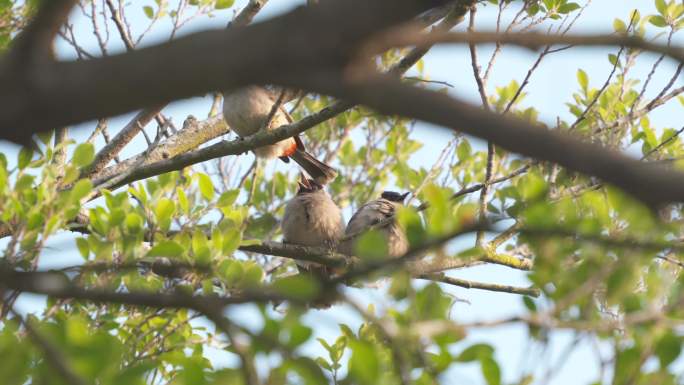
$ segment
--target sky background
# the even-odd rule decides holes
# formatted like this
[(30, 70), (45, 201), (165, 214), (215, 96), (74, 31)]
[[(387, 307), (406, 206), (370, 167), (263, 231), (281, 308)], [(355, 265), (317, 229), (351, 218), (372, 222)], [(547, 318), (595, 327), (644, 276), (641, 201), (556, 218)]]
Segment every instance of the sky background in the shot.
[[(455, 353), (471, 343), (486, 342), (495, 346), (497, 358), (502, 366), (504, 382), (513, 382), (532, 369), (539, 384), (588, 384), (596, 379), (598, 371), (596, 349), (602, 350), (605, 358), (609, 351), (584, 338), (569, 355), (564, 357), (566, 347), (574, 341), (573, 332), (559, 332), (551, 335), (546, 346), (531, 342), (525, 326), (512, 325), (496, 328), (473, 330), (465, 341), (454, 348)], [(590, 75), (590, 86), (601, 87), (611, 69), (606, 55), (617, 52), (618, 48), (576, 48), (546, 57), (533, 76), (526, 91), (528, 95), (521, 105), (538, 109), (540, 120), (553, 125), (557, 118), (570, 119), (570, 114), (565, 104), (578, 89), (576, 74), (578, 68), (582, 68)], [(446, 81), (454, 86), (448, 91), (455, 96), (479, 104), (480, 100), (473, 77), (467, 47), (454, 45), (433, 48), (425, 59), (426, 75), (433, 80)], [(501, 319), (525, 312), (521, 297), (509, 294), (472, 290), (443, 286), (458, 299), (452, 310), (452, 319), (463, 322)], [(593, 0), (573, 29), (577, 33), (611, 33), (613, 18), (628, 19), (630, 10), (638, 8), (642, 15), (656, 13), (652, 0)], [(505, 47), (494, 68), (488, 90), (491, 94), (496, 86), (505, 86), (512, 80), (522, 81), (538, 54), (524, 49)], [(339, 335), (338, 323), (345, 323), (356, 329), (362, 320), (347, 306), (336, 306), (328, 311), (311, 311), (306, 317), (307, 323), (315, 329), (315, 336), (330, 340)], [(414, 137), (425, 145), (412, 159), (414, 165), (429, 168), (446, 142), (453, 137), (449, 132), (419, 122)], [(453, 276), (470, 280), (524, 286), (528, 284), (525, 273), (499, 266), (483, 266), (455, 272)], [(53, 268), (80, 263), (81, 259), (74, 250), (73, 235), (65, 233), (56, 236), (50, 241), (41, 261), (42, 268)], [(172, 103), (164, 111), (179, 126), (189, 114), (205, 117), (209, 108), (208, 99), (199, 97)], [(460, 365), (446, 374), (443, 383), (484, 384), (478, 365)], [(213, 16), (196, 20), (183, 29), (181, 34), (209, 28), (223, 28), (232, 15), (231, 11), (216, 12)], [(680, 120), (672, 118), (681, 116), (681, 106), (676, 101), (651, 115), (651, 121), (659, 128), (671, 127)], [(365, 289), (348, 289), (349, 294), (363, 304), (374, 303), (382, 312), (383, 290)], [(96, 45), (85, 19), (76, 11), (72, 17), (79, 40), (94, 52)], [(304, 1), (271, 0), (256, 20), (263, 20), (286, 11)], [(497, 8), (492, 5), (479, 7), (476, 29), (489, 30), (494, 28)], [(250, 327), (259, 328), (254, 307), (241, 306), (229, 309), (230, 315)], [(647, 96), (662, 88), (677, 67), (667, 58), (654, 79)], [(23, 312), (38, 312), (43, 309), (45, 298), (34, 295), (23, 295), (16, 307)], [(632, 72), (633, 77), (644, 79), (657, 56), (644, 53)], [(167, 40), (169, 26), (162, 23), (143, 40), (143, 46)], [(135, 1), (130, 9), (140, 8), (135, 15), (130, 15), (134, 32), (146, 21), (141, 9), (154, 1)], [(209, 356), (216, 366), (233, 365), (234, 357), (215, 349), (209, 349)], [(95, 124), (90, 122), (73, 128), (72, 135), (77, 141), (87, 138)], [(140, 137), (122, 153), (122, 159), (144, 149), (144, 140)], [(310, 354), (325, 355), (323, 350), (314, 338), (302, 348)], [(131, 118), (130, 114), (110, 120), (111, 135)], [(63, 42), (58, 44), (58, 55), (63, 58), (73, 58), (73, 50)], [(16, 159), (17, 147), (3, 142), (0, 148), (11, 159)], [(489, 45), (479, 48), (481, 66), (485, 65), (492, 49)], [(559, 369), (552, 378), (544, 378), (548, 366)], [(123, 51), (123, 46), (113, 39), (116, 50)], [(476, 148), (482, 149), (484, 144), (476, 139)], [(248, 165), (252, 159), (250, 154), (244, 160)], [(674, 43), (682, 43), (682, 39), (675, 36)], [(243, 0), (236, 2), (238, 9), (244, 4)], [(147, 128), (153, 136), (154, 129), (151, 125)], [(682, 85), (679, 79), (674, 87)], [(544, 306), (542, 298), (537, 304)], [(509, 11), (504, 16), (515, 14)]]

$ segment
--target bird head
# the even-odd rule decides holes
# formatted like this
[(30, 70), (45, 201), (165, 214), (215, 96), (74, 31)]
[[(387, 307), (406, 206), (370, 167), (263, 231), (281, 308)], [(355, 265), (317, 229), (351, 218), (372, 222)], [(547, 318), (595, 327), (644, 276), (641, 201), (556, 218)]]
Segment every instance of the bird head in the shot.
[(391, 191), (384, 191), (381, 195), (381, 197), (392, 202), (403, 203), (406, 198), (410, 193), (411, 192), (407, 192), (402, 194), (397, 192)]
[(312, 179), (307, 178), (304, 174), (300, 174), (300, 179), (298, 183), (299, 188), (297, 194), (313, 193), (314, 192), (322, 189), (323, 186)]

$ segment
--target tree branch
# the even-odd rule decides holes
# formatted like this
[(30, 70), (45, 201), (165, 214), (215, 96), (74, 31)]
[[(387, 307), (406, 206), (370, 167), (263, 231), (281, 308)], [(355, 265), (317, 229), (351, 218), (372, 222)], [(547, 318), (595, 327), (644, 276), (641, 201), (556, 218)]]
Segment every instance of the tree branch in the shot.
[(375, 36), (365, 44), (363, 48), (364, 52), (381, 52), (394, 47), (405, 46), (430, 46), (442, 43), (467, 44), (499, 43), (516, 45), (535, 50), (550, 45), (560, 44), (578, 46), (623, 46), (662, 54), (680, 62), (684, 62), (684, 48), (675, 46), (650, 42), (640, 37), (632, 35), (599, 35), (593, 34), (557, 35), (534, 32), (516, 33), (474, 32), (457, 32), (441, 31), (429, 34), (420, 33), (417, 28), (411, 26), (394, 28), (379, 34)]
[(100, 303), (116, 303), (136, 306), (182, 308), (189, 308), (202, 312), (205, 308), (221, 309), (229, 305), (259, 302), (291, 300), (279, 295), (262, 291), (245, 293), (241, 295), (228, 297), (215, 295), (202, 296), (179, 293), (169, 294), (165, 293), (133, 291), (125, 292), (119, 292), (100, 289), (86, 289), (73, 284), (67, 277), (59, 273), (47, 272), (22, 272), (10, 270), (6, 268), (0, 268), (0, 288), (46, 295), (56, 298), (69, 298)]
[(281, 78), (307, 77), (324, 69), (341, 70), (355, 53), (360, 41), (370, 35), (390, 26), (406, 21), (420, 12), (443, 4), (447, 0), (349, 0), (327, 2), (319, 6), (302, 8), (258, 24), (240, 28), (195, 33), (170, 42), (122, 54), (83, 61), (44, 63), (37, 70), (41, 74), (30, 79), (18, 77), (6, 61), (0, 63), (0, 80), (3, 84), (0, 94), (0, 102), (4, 107), (0, 112), (0, 137), (23, 143), (34, 133), (83, 121), (124, 113), (142, 107), (146, 107), (219, 89), (229, 89), (253, 83), (278, 83)]
[[(147, 154), (142, 153), (128, 159), (117, 164), (104, 169), (92, 178), (95, 185), (99, 185), (113, 178), (126, 172), (134, 165), (144, 158), (142, 164), (136, 168), (136, 172), (144, 172), (146, 165), (160, 161), (170, 159), (176, 156), (187, 152), (206, 142), (229, 132), (229, 128), (221, 115), (202, 121), (198, 121), (191, 116), (184, 122), (182, 129), (176, 134), (165, 140)], [(175, 169), (182, 169), (185, 165)], [(120, 183), (116, 186), (124, 185)]]
[(31, 22), (20, 34), (16, 39), (13, 47), (9, 55), (19, 62), (15, 63), (24, 65), (36, 59), (48, 58), (52, 55), (51, 46), (63, 23), (66, 21), (71, 10), (76, 4), (78, 0), (50, 0), (41, 2), (41, 6)]
[(249, 252), (275, 256), (309, 262), (313, 262), (330, 267), (343, 267), (349, 264), (349, 256), (335, 252), (329, 249), (322, 247), (313, 247), (265, 241), (257, 245), (250, 245), (240, 246), (239, 250), (245, 252)]
[(356, 101), (389, 115), (395, 114), (421, 120), (475, 136), (492, 142), (509, 151), (558, 164), (571, 170), (598, 177), (620, 188), (651, 207), (657, 207), (668, 203), (684, 201), (684, 174), (653, 164), (647, 164), (597, 145), (584, 142), (567, 134), (556, 132), (514, 117), (504, 117), (489, 113), (471, 105), (442, 94), (402, 84), (394, 79), (380, 75), (373, 77), (367, 77), (351, 82), (342, 83), (332, 78), (311, 79), (309, 87), (323, 93), (333, 94)]
[(471, 281), (448, 276), (443, 273), (436, 274), (427, 274), (416, 276), (416, 278), (453, 285), (469, 289), (477, 289), (491, 291), (510, 293), (515, 294), (526, 295), (534, 297), (538, 297), (540, 293), (539, 289), (532, 287), (524, 288), (526, 287), (519, 287), (507, 285), (493, 284)]
[[(196, 146), (216, 137), (220, 134), (203, 137), (182, 138), (174, 139), (176, 143), (185, 144), (180, 148), (164, 152), (168, 155), (163, 157), (167, 161), (161, 162), (154, 162), (162, 160), (151, 153), (147, 162), (133, 173), (118, 186), (164, 173), (181, 169), (197, 163), (224, 156), (241, 154), (263, 145), (272, 144), (276, 142), (301, 133), (342, 113), (355, 107), (355, 104), (344, 101), (338, 101), (317, 112), (291, 124), (282, 126), (272, 131), (270, 136), (263, 134), (263, 142), (258, 134), (239, 142), (222, 142), (209, 147), (186, 153), (188, 151)], [(450, 13), (435, 27), (435, 31), (447, 31), (462, 21), (468, 9), (476, 1), (472, 0), (467, 0), (456, 3)], [(428, 51), (430, 47), (422, 47), (414, 49), (401, 59), (388, 73), (397, 76), (402, 75), (420, 60)], [(94, 182), (96, 185), (107, 179), (125, 171), (128, 165), (117, 165), (103, 171)], [(198, 133), (209, 133), (204, 127)], [(216, 127), (213, 123), (205, 122), (209, 127)], [(221, 119), (217, 124), (222, 124), (223, 120), (219, 117), (209, 119)], [(197, 143), (194, 147), (185, 145), (189, 143)], [(160, 151), (165, 146), (161, 144)], [(131, 164), (136, 158), (131, 158)]]
[(151, 108), (142, 110), (110, 141), (97, 153), (93, 162), (88, 168), (84, 170), (81, 176), (86, 177), (99, 173), (113, 158), (117, 156), (130, 141), (161, 111), (162, 106), (158, 106)]

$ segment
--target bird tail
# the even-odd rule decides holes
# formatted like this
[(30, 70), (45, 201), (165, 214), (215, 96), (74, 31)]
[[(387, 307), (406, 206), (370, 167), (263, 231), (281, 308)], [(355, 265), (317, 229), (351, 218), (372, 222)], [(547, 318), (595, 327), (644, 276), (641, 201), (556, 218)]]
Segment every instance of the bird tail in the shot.
[(335, 179), (337, 175), (337, 171), (330, 166), (318, 160), (304, 150), (298, 148), (290, 157), (303, 169), (304, 169), (315, 182), (321, 185), (325, 185)]

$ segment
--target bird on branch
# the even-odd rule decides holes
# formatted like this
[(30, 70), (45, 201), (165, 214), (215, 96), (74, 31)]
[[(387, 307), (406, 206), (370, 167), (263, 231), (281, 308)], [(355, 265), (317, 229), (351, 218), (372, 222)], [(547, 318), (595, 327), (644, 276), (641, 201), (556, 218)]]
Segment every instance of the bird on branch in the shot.
[[(242, 138), (252, 135), (262, 130), (272, 130), (284, 125), (292, 123), (292, 118), (282, 106), (282, 98), (274, 98), (272, 93), (265, 88), (258, 86), (250, 86), (224, 93), (223, 114), (226, 123)], [(337, 171), (330, 166), (318, 160), (306, 151), (302, 141), (298, 135), (270, 145), (263, 146), (254, 150), (257, 159), (272, 159), (277, 157), (287, 163), (292, 158), (317, 184), (324, 185), (333, 180), (337, 175)]]

